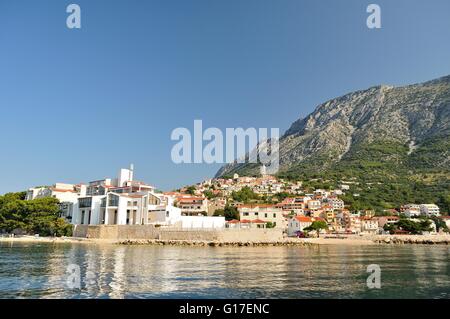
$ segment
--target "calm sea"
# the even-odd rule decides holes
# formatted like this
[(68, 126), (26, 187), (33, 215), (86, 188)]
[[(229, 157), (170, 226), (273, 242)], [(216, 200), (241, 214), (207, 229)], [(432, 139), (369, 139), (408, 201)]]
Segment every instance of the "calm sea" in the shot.
[[(445, 298), (450, 299), (450, 248), (446, 246), (421, 246), (415, 245), (393, 246), (328, 246), (306, 247), (244, 247), (240, 248), (133, 246), (95, 245), (73, 244), (0, 243), (0, 298)], [(381, 273), (381, 289), (368, 289), (366, 281), (368, 276), (367, 267), (372, 264), (380, 265)]]

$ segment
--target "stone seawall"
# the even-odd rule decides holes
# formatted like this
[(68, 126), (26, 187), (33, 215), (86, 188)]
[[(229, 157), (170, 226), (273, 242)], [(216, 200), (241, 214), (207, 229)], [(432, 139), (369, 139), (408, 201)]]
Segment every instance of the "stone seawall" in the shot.
[(98, 225), (94, 226), (88, 225), (75, 225), (73, 235), (73, 237), (83, 238), (98, 239), (112, 240), (129, 239), (158, 239), (160, 234), (158, 229), (151, 225)]
[(345, 238), (338, 239), (328, 238), (307, 238), (303, 239), (291, 238), (283, 238), (282, 230), (276, 229), (195, 229), (165, 228), (155, 227), (152, 225), (99, 225), (95, 226), (81, 225), (76, 225), (74, 229), (74, 237), (79, 238), (84, 238), (106, 240), (117, 243), (130, 244), (186, 245), (199, 246), (272, 246), (322, 244), (334, 244), (338, 245), (349, 244), (435, 244), (439, 244), (450, 245), (450, 235), (381, 235), (359, 236), (349, 236)]
[(115, 240), (119, 241), (130, 240), (140, 240), (185, 241), (214, 242), (236, 243), (235, 242), (278, 242), (283, 240), (283, 235), (281, 229), (193, 229), (165, 228), (155, 227), (152, 225), (98, 225), (94, 226), (86, 225), (75, 225), (73, 237), (94, 239)]

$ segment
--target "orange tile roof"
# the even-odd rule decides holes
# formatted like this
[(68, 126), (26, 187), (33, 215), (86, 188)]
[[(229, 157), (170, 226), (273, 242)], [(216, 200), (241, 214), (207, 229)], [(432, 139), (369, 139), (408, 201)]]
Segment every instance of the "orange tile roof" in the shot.
[(265, 221), (258, 219), (256, 219), (250, 222), (254, 223), (267, 223)]
[(311, 217), (303, 216), (296, 216), (295, 219), (296, 220), (300, 222), (311, 222), (312, 224), (313, 220)]

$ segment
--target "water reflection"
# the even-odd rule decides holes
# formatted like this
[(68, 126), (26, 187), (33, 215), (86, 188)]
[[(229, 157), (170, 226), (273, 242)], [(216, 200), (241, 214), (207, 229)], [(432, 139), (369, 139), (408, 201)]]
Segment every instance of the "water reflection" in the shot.
[[(70, 244), (59, 245), (47, 244), (12, 244), (0, 243), (0, 297), (5, 298), (215, 298), (415, 298), (450, 298), (449, 248), (443, 246), (344, 246), (225, 248), (94, 245)], [(379, 264), (382, 272), (382, 289), (369, 290), (366, 285), (367, 274), (366, 269), (369, 264)], [(67, 284), (69, 274), (65, 272), (70, 264), (80, 266), (81, 287), (70, 288)]]

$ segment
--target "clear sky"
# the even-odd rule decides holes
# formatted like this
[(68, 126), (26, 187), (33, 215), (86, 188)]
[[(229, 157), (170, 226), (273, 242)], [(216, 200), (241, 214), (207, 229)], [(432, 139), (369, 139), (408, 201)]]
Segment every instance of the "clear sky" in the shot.
[[(278, 127), (284, 132), (295, 119), (310, 113), (320, 103), (351, 91), (381, 84), (399, 85), (419, 82), (450, 74), (450, 0), (369, 0), (326, 1), (322, 0), (153, 0), (146, 1), (76, 0), (0, 0), (0, 106), (1, 114), (0, 137), (0, 193), (60, 182), (76, 183), (116, 176), (119, 168), (135, 163), (136, 177), (165, 190), (199, 181), (214, 174), (220, 165), (194, 164), (177, 165), (171, 162), (170, 151), (175, 142), (170, 140), (171, 131), (177, 127), (192, 128), (194, 119), (202, 119), (205, 127)], [(371, 3), (380, 4), (382, 11), (382, 29), (373, 31), (366, 27), (366, 7)], [(72, 2), (81, 5), (81, 30), (69, 30), (66, 25), (66, 6)]]

